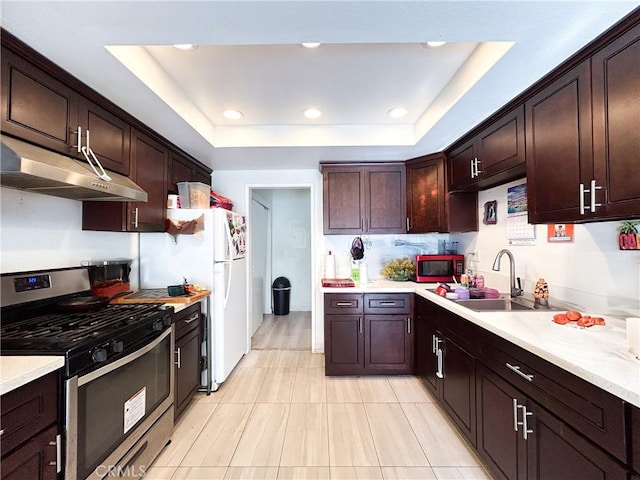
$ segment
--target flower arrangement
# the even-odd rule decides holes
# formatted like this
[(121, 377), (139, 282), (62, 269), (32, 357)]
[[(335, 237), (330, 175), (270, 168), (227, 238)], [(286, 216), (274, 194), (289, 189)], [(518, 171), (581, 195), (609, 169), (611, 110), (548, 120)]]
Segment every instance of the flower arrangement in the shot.
[(406, 281), (414, 277), (415, 273), (415, 264), (407, 257), (402, 257), (402, 258), (391, 260), (387, 262), (380, 272), (386, 279), (396, 281)]

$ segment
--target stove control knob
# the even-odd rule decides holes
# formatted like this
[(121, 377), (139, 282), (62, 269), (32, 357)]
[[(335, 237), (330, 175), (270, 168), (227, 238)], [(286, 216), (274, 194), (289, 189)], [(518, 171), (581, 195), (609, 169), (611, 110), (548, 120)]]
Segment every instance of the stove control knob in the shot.
[(106, 361), (107, 359), (107, 353), (106, 349), (102, 348), (97, 348), (99, 349), (96, 349), (92, 352), (91, 357), (94, 363), (101, 363)]
[(167, 316), (163, 317), (163, 325), (166, 327), (170, 327), (172, 323), (172, 317), (170, 316)]
[(152, 323), (152, 330), (155, 331), (159, 331), (163, 330), (164, 326), (163, 325), (163, 321), (161, 320), (157, 320)]
[(115, 340), (111, 342), (111, 349), (113, 353), (120, 353), (123, 351), (124, 345), (122, 340)]

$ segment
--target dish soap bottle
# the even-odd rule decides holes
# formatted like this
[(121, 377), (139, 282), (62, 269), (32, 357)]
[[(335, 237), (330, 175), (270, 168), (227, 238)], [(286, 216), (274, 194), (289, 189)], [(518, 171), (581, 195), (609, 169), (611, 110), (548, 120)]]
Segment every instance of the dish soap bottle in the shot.
[(358, 263), (355, 261), (352, 262), (351, 277), (354, 282), (359, 282), (360, 278), (360, 271)]

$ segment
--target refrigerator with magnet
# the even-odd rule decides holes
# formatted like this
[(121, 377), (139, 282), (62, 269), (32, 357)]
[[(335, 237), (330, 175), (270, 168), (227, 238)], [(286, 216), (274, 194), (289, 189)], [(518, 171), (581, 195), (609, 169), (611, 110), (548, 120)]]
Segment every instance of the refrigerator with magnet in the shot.
[(212, 291), (207, 316), (203, 353), (207, 360), (202, 376), (202, 388), (208, 391), (216, 390), (250, 348), (247, 307), (246, 230), (245, 216), (220, 208), (205, 209), (168, 209), (168, 219), (178, 222), (192, 220), (204, 216), (204, 229), (194, 234), (172, 236), (166, 233), (140, 235), (140, 284), (142, 288), (157, 288), (182, 282), (183, 277), (193, 284), (202, 284)]

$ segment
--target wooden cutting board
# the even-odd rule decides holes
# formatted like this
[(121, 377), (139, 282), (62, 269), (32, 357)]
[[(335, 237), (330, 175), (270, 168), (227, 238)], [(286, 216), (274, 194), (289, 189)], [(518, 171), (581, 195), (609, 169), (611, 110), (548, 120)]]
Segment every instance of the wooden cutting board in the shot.
[(346, 279), (330, 279), (322, 278), (322, 286), (325, 287), (341, 288), (342, 287), (354, 287), (355, 285), (354, 281), (350, 278)]
[(171, 297), (168, 294), (166, 288), (158, 288), (156, 289), (141, 289), (131, 294), (113, 299), (110, 303), (115, 303), (119, 304), (126, 303), (195, 303), (211, 295), (211, 291), (207, 290), (188, 295), (175, 296)]

